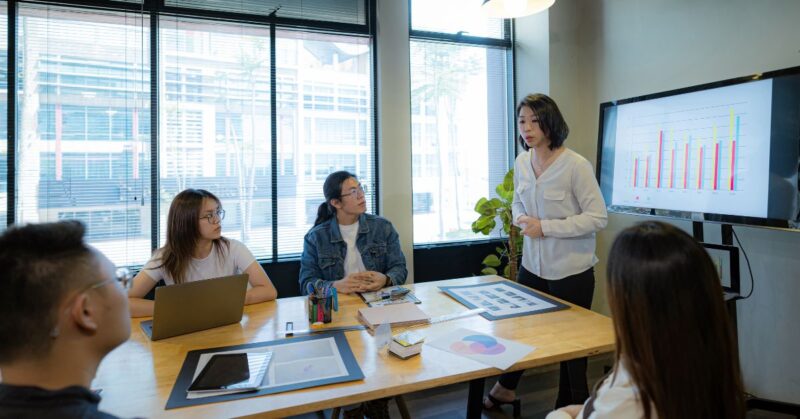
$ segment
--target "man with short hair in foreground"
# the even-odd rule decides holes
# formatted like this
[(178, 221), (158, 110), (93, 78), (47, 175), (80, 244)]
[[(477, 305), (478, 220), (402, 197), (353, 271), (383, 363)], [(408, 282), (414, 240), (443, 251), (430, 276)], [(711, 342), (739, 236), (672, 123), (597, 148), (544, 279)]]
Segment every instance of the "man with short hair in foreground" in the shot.
[(106, 354), (127, 340), (130, 334), (130, 320), (128, 315), (127, 278), (119, 275), (111, 261), (100, 252), (84, 243), (84, 226), (76, 221), (10, 226), (0, 237), (0, 372), (0, 418), (52, 417), (67, 418), (105, 418), (114, 417), (98, 410), (100, 397), (88, 389), (99, 365)]

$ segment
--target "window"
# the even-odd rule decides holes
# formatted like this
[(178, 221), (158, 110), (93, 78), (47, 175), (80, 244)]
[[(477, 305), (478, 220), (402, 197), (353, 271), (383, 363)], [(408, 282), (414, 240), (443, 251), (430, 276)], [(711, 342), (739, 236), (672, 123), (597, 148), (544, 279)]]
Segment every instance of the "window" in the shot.
[[(302, 251), (303, 237), (314, 221), (307, 218), (307, 208), (322, 203), (322, 181), (333, 170), (351, 170), (366, 184), (375, 179), (374, 97), (370, 1), (356, 0), (290, 5), (274, 1), (170, 0), (152, 2), (145, 12), (135, 5), (143, 0), (97, 0), (84, 7), (80, 2), (15, 2), (17, 30), (11, 41), (16, 45), (16, 72), (7, 74), (7, 3), (0, 0), (0, 73), (0, 90), (7, 89), (6, 79), (11, 76), (19, 92), (15, 115), (9, 115), (5, 94), (0, 99), (0, 109), (5, 109), (0, 127), (0, 201), (3, 221), (36, 222), (77, 219), (87, 224), (87, 240), (108, 255), (116, 265), (142, 265), (155, 248), (164, 244), (169, 206), (175, 195), (187, 187), (207, 189), (219, 197), (226, 211), (223, 235), (243, 241), (258, 259), (296, 256)], [(14, 153), (10, 157), (6, 140), (9, 116), (16, 133)], [(158, 20), (158, 35), (150, 38), (150, 16)], [(277, 23), (260, 23), (279, 6)], [(369, 211), (374, 211), (375, 194), (367, 195)], [(12, 201), (6, 193), (9, 182), (15, 190)], [(157, 74), (157, 84), (151, 85), (151, 74)], [(9, 157), (14, 171), (8, 177)], [(151, 53), (159, 58), (151, 67)]]
[[(472, 8), (457, 0), (426, 1), (411, 0), (411, 39), (410, 43), (412, 131), (412, 155), (414, 244), (425, 244), (486, 238), (471, 231), (471, 224), (477, 217), (474, 207), (479, 198), (496, 196), (494, 190), (510, 167), (513, 150), (511, 123), (509, 116), (511, 47), (508, 22), (481, 17), (477, 2)], [(443, 14), (453, 18), (440, 19)]]
[(270, 154), (271, 140), (270, 127), (270, 47), (269, 30), (247, 25), (169, 17), (160, 19), (160, 64), (170, 69), (171, 75), (162, 82), (163, 97), (159, 108), (161, 124), (166, 130), (159, 143), (160, 185), (160, 245), (165, 241), (167, 216), (173, 197), (186, 188), (206, 189), (218, 196), (226, 212), (223, 235), (243, 241), (257, 258), (267, 258), (272, 256)]
[(149, 217), (149, 174), (150, 142), (149, 124), (142, 128), (140, 121), (149, 121), (149, 74), (148, 21), (136, 13), (77, 10), (62, 7), (21, 4), (18, 9), (17, 28), (17, 88), (20, 92), (17, 103), (16, 192), (16, 222), (43, 222), (77, 218), (87, 224), (86, 240), (121, 265), (140, 264), (147, 260), (151, 252)]
[[(375, 156), (372, 102), (372, 55), (370, 39), (366, 37), (314, 34), (307, 34), (294, 31), (279, 31), (276, 49), (292, 57), (293, 61), (276, 56), (279, 63), (277, 70), (278, 80), (285, 80), (278, 94), (300, 92), (298, 106), (279, 108), (277, 112), (280, 121), (278, 162), (291, 162), (291, 167), (298, 166), (299, 173), (279, 171), (278, 181), (279, 195), (278, 208), (279, 230), (278, 246), (280, 254), (296, 254), (302, 252), (303, 236), (313, 225), (317, 207), (324, 201), (322, 185), (327, 175), (338, 170), (347, 170), (357, 175), (362, 183), (372, 183), (375, 175)], [(374, 212), (375, 195), (370, 192), (367, 197), (367, 212)], [(355, 106), (346, 101), (356, 99)]]

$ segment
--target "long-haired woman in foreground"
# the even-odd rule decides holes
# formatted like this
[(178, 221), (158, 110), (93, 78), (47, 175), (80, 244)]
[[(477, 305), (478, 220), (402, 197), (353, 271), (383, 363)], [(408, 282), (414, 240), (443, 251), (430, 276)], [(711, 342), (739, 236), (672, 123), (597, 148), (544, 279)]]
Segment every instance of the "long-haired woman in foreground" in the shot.
[(550, 414), (548, 418), (641, 418), (654, 419), (711, 418), (745, 418), (744, 396), (736, 342), (723, 299), (721, 284), (715, 268), (704, 248), (686, 233), (671, 225), (658, 222), (644, 222), (624, 230), (615, 240), (610, 252), (607, 270), (607, 293), (616, 335), (616, 358), (613, 372), (602, 381), (584, 405), (568, 406)]

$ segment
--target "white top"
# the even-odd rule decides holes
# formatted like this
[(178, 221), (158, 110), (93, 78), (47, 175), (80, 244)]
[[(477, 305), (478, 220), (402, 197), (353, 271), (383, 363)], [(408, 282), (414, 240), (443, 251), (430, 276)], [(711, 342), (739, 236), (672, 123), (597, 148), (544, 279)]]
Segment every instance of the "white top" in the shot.
[(514, 177), (515, 190), (512, 208), (514, 221), (522, 214), (540, 219), (544, 237), (534, 239), (524, 236), (522, 266), (533, 274), (546, 279), (555, 280), (583, 272), (596, 264), (598, 260), (595, 254), (595, 233), (607, 225), (606, 206), (590, 163), (583, 157), (569, 149), (565, 149), (542, 174), (541, 178), (537, 179), (532, 168), (531, 151), (523, 152), (516, 158)]
[[(208, 279), (239, 274), (249, 267), (256, 259), (245, 245), (235, 239), (229, 239), (230, 249), (226, 249), (223, 243), (222, 257), (218, 257), (217, 247), (213, 246), (208, 256), (202, 259), (193, 258), (189, 265), (185, 278), (186, 282)], [(156, 282), (163, 279), (168, 286), (175, 283), (172, 277), (161, 267), (155, 268), (163, 263), (159, 258), (163, 250), (159, 249), (143, 268), (144, 272)]]
[(352, 273), (365, 272), (366, 268), (364, 264), (359, 251), (356, 246), (356, 241), (359, 227), (359, 223), (357, 220), (354, 224), (348, 225), (338, 225), (343, 239), (347, 245), (347, 249), (344, 264), (344, 271), (345, 277)]
[[(638, 398), (638, 392), (629, 374), (621, 362), (612, 374), (606, 378), (598, 389), (593, 403), (594, 409), (588, 417), (584, 417), (585, 403), (576, 419), (603, 419), (607, 418), (622, 419), (635, 419), (644, 418), (644, 410)], [(553, 411), (547, 415), (545, 419), (573, 419), (569, 414), (559, 411)], [(656, 412), (651, 408), (652, 419), (657, 419)]]

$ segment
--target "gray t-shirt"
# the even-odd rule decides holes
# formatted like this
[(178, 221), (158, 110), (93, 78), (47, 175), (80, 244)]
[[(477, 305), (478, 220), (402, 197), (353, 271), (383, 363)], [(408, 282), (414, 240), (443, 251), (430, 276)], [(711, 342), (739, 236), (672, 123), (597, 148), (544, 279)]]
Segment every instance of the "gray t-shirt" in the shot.
[[(200, 259), (193, 258), (189, 265), (185, 280), (189, 282), (225, 276), (240, 274), (256, 260), (247, 247), (239, 241), (229, 238), (229, 248), (222, 244), (222, 256), (218, 256), (217, 246), (212, 246), (212, 250), (207, 257)], [(167, 285), (173, 285), (175, 280), (167, 273), (163, 267), (157, 267), (162, 264), (160, 257), (162, 252), (160, 248), (143, 268), (144, 272), (156, 282), (163, 279)]]

